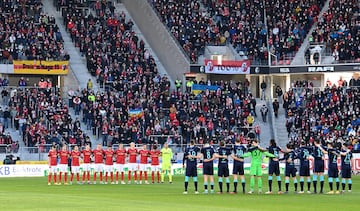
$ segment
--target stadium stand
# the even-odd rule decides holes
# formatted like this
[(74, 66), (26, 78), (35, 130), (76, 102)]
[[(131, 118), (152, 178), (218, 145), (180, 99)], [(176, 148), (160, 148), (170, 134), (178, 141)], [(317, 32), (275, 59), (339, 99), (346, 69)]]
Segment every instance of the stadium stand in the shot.
[(359, 50), (360, 42), (360, 36), (359, 23), (360, 19), (359, 14), (360, 10), (359, 5), (357, 0), (331, 0), (328, 11), (327, 10), (319, 20), (316, 30), (312, 34), (314, 44), (315, 43), (326, 43), (327, 47), (331, 49), (331, 53), (336, 61), (343, 62), (347, 60), (360, 61), (360, 48)]
[(12, 0), (8, 1), (0, 1), (0, 8), (1, 13), (0, 22), (1, 33), (0, 38), (0, 52), (1, 56), (0, 61), (10, 63), (15, 59), (31, 60), (35, 59), (42, 60), (68, 60), (68, 55), (64, 50), (62, 36), (55, 22), (54, 17), (48, 14), (44, 14), (42, 10), (42, 4), (40, 0), (33, 0), (19, 1)]
[[(316, 22), (321, 8), (324, 4), (325, 0), (289, 1), (278, 0), (266, 1), (265, 9), (262, 1), (257, 0), (245, 1), (227, 1), (219, 0), (177, 1), (160, 0), (151, 2), (158, 13), (162, 21), (169, 29), (178, 41), (190, 58), (193, 63), (197, 63), (197, 57), (202, 54), (205, 45), (224, 45), (228, 43), (232, 43), (236, 50), (245, 54), (255, 63), (260, 63), (266, 61), (268, 56), (267, 47), (277, 56), (278, 60), (285, 60), (285, 64), (290, 63), (285, 58), (293, 57), (309, 31), (313, 23)], [(266, 42), (269, 38), (269, 47)]]

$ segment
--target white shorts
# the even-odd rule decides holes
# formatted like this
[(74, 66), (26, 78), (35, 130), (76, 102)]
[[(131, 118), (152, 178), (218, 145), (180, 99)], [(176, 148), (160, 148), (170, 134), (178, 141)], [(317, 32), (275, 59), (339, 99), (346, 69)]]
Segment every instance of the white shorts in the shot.
[(105, 165), (104, 170), (105, 172), (109, 172), (109, 173), (113, 172), (113, 165)]
[(58, 167), (56, 166), (50, 166), (49, 169), (49, 173), (57, 173), (57, 171)]
[(148, 164), (139, 164), (139, 170), (142, 171), (147, 171)]
[(74, 173), (79, 173), (80, 171), (80, 166), (72, 166), (71, 168), (71, 172)]
[(100, 163), (96, 163), (95, 165), (94, 163), (94, 172), (102, 172), (104, 169), (104, 165)]
[(136, 163), (128, 163), (128, 170), (131, 171), (137, 171), (138, 169), (138, 164)]
[(160, 165), (151, 165), (151, 171), (155, 172), (159, 172), (160, 170)]
[(68, 165), (66, 164), (58, 164), (59, 172), (68, 172)]
[(82, 166), (83, 172), (91, 171), (91, 164), (89, 163), (83, 163)]
[(116, 164), (114, 165), (116, 172), (124, 172), (124, 166), (126, 165), (122, 164)]

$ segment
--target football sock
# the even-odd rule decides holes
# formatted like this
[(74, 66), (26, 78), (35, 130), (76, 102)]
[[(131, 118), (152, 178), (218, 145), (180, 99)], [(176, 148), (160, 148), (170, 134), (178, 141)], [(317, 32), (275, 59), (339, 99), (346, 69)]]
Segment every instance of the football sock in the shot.
[(230, 182), (229, 178), (226, 178), (226, 184), (227, 192), (229, 192), (230, 186)]
[(131, 181), (131, 171), (128, 171), (128, 181)]
[(289, 187), (289, 180), (287, 179), (286, 178), (285, 183), (286, 191), (288, 191)]
[(272, 192), (272, 176), (268, 176), (268, 179), (269, 191)]
[(142, 180), (142, 176), (143, 172), (141, 170), (140, 172), (140, 180)]
[(51, 176), (53, 175), (49, 174), (48, 175), (48, 183), (52, 182), (51, 181)]
[(342, 179), (342, 190), (345, 190), (346, 184), (346, 180), (344, 179)]
[(53, 176), (54, 183), (57, 183), (57, 176), (55, 172)]
[(329, 177), (328, 180), (329, 185), (330, 189), (330, 191), (333, 191), (333, 178)]
[(196, 191), (198, 191), (198, 178), (197, 177), (193, 177), (194, 184), (195, 190)]
[(238, 192), (237, 191), (238, 180), (236, 179), (234, 179), (234, 192)]
[(168, 170), (169, 183), (170, 182), (172, 182), (172, 174), (170, 170)]
[(294, 179), (294, 183), (295, 191), (297, 191), (298, 185), (297, 179)]
[(304, 187), (304, 178), (300, 178), (300, 190), (303, 191)]
[(119, 179), (119, 172), (116, 172), (116, 181), (120, 180)]
[(161, 182), (164, 182), (165, 172), (163, 170), (161, 173)]
[(281, 190), (281, 177), (279, 176), (277, 176), (278, 186), (280, 192)]
[(348, 186), (349, 190), (352, 190), (352, 180), (350, 179), (348, 179)]
[(155, 172), (152, 172), (151, 174), (152, 182), (154, 182), (155, 178)]
[(87, 174), (87, 180), (90, 181), (90, 171), (88, 171)]
[(339, 179), (340, 178), (336, 178), (336, 189), (338, 192), (340, 184)]
[(94, 182), (96, 182), (96, 174), (98, 173), (94, 172), (93, 179)]
[(307, 187), (308, 191), (310, 191), (311, 183), (311, 181), (309, 177), (307, 180)]
[(107, 183), (108, 179), (108, 172), (106, 172), (105, 175), (105, 180)]
[(68, 176), (66, 172), (64, 175), (64, 182), (67, 183), (67, 176)]
[(320, 192), (323, 192), (324, 182), (324, 175), (320, 175)]
[(136, 182), (137, 178), (137, 171), (134, 171), (134, 179)]
[(241, 182), (242, 184), (243, 192), (245, 192), (245, 179), (242, 179)]
[(60, 172), (59, 177), (59, 183), (63, 182), (62, 181), (62, 172)]
[(86, 176), (86, 172), (84, 172), (82, 176), (82, 180), (84, 183)]
[(71, 173), (70, 180), (72, 183), (73, 179), (74, 175), (75, 174)]
[(188, 184), (189, 178), (188, 176), (185, 176), (185, 180), (184, 187), (185, 185), (185, 190), (186, 192), (188, 188)]
[(260, 192), (262, 189), (262, 178), (260, 177), (258, 177), (258, 188)]
[(110, 177), (112, 183), (114, 180), (114, 176), (113, 172), (110, 172)]
[(208, 183), (206, 182), (204, 182), (204, 189), (207, 190), (208, 188)]
[(251, 177), (250, 182), (250, 188), (252, 192), (254, 190), (255, 182), (255, 178), (253, 177)]
[(314, 191), (316, 194), (317, 190), (317, 175), (313, 175), (313, 183)]
[(214, 188), (214, 182), (210, 182), (210, 187), (212, 191)]
[(222, 192), (223, 191), (222, 186), (222, 178), (220, 177), (218, 181), (219, 185), (220, 192)]
[(160, 172), (157, 172), (157, 181), (160, 182)]
[(104, 173), (100, 172), (100, 181), (103, 181), (103, 174)]
[(81, 181), (80, 180), (80, 176), (78, 172), (76, 175), (77, 182)]

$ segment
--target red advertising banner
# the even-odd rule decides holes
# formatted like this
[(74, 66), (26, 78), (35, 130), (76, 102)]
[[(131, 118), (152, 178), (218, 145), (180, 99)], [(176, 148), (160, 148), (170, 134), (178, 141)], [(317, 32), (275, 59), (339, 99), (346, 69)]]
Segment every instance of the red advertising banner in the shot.
[(205, 60), (205, 66), (204, 71), (205, 73), (214, 74), (249, 74), (250, 72), (250, 62), (249, 60), (235, 61), (228, 60), (219, 62), (218, 60)]

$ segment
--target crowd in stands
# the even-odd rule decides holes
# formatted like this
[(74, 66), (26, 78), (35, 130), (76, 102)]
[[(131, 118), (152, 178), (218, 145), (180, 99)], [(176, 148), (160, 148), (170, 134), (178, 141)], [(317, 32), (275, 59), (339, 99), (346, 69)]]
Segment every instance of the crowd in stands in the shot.
[(331, 84), (327, 83), (323, 91), (318, 91), (314, 92), (311, 81), (297, 81), (293, 83), (293, 88), (283, 94), (284, 108), (286, 111), (286, 127), (288, 132), (290, 143), (298, 145), (301, 140), (305, 140), (309, 144), (313, 143), (317, 139), (322, 141), (323, 145), (327, 142), (334, 142), (338, 147), (342, 143), (350, 141), (355, 150), (359, 151), (360, 147), (358, 140), (360, 133), (360, 109), (359, 105), (360, 99), (360, 92), (357, 86), (360, 85), (360, 79), (353, 78), (348, 82), (340, 78), (337, 84)]
[(63, 60), (68, 58), (68, 54), (64, 51), (62, 35), (57, 25), (56, 25), (54, 16), (43, 13), (41, 0), (9, 0), (7, 1), (0, 1), (0, 27), (1, 31), (0, 36), (0, 62), (11, 62), (18, 59), (29, 60)]
[(359, 27), (360, 20), (360, 16), (358, 15), (360, 11), (359, 2), (358, 0), (330, 0), (329, 9), (323, 15), (319, 20), (316, 30), (312, 33), (313, 42), (318, 43), (327, 43), (328, 47), (330, 47), (333, 55), (336, 61), (353, 60), (360, 59), (360, 25)]
[[(320, 10), (324, 4), (325, 0), (288, 1), (280, 0), (276, 0), (266, 1), (265, 8), (263, 2), (258, 0), (243, 1), (205, 0), (190, 1), (176, 0), (172, 1), (162, 0), (153, 0), (151, 3), (160, 15), (161, 20), (169, 29), (189, 56), (193, 63), (197, 62), (197, 57), (203, 53), (205, 45), (209, 44), (216, 45), (224, 45), (231, 42), (238, 52), (241, 51), (246, 55), (254, 62), (259, 62), (267, 59), (268, 55), (267, 48), (268, 47), (272, 53), (276, 55), (278, 59), (294, 56), (311, 27), (313, 23), (317, 21)], [(269, 47), (267, 44), (267, 37), (269, 40)], [(263, 23), (266, 18), (266, 24)]]

